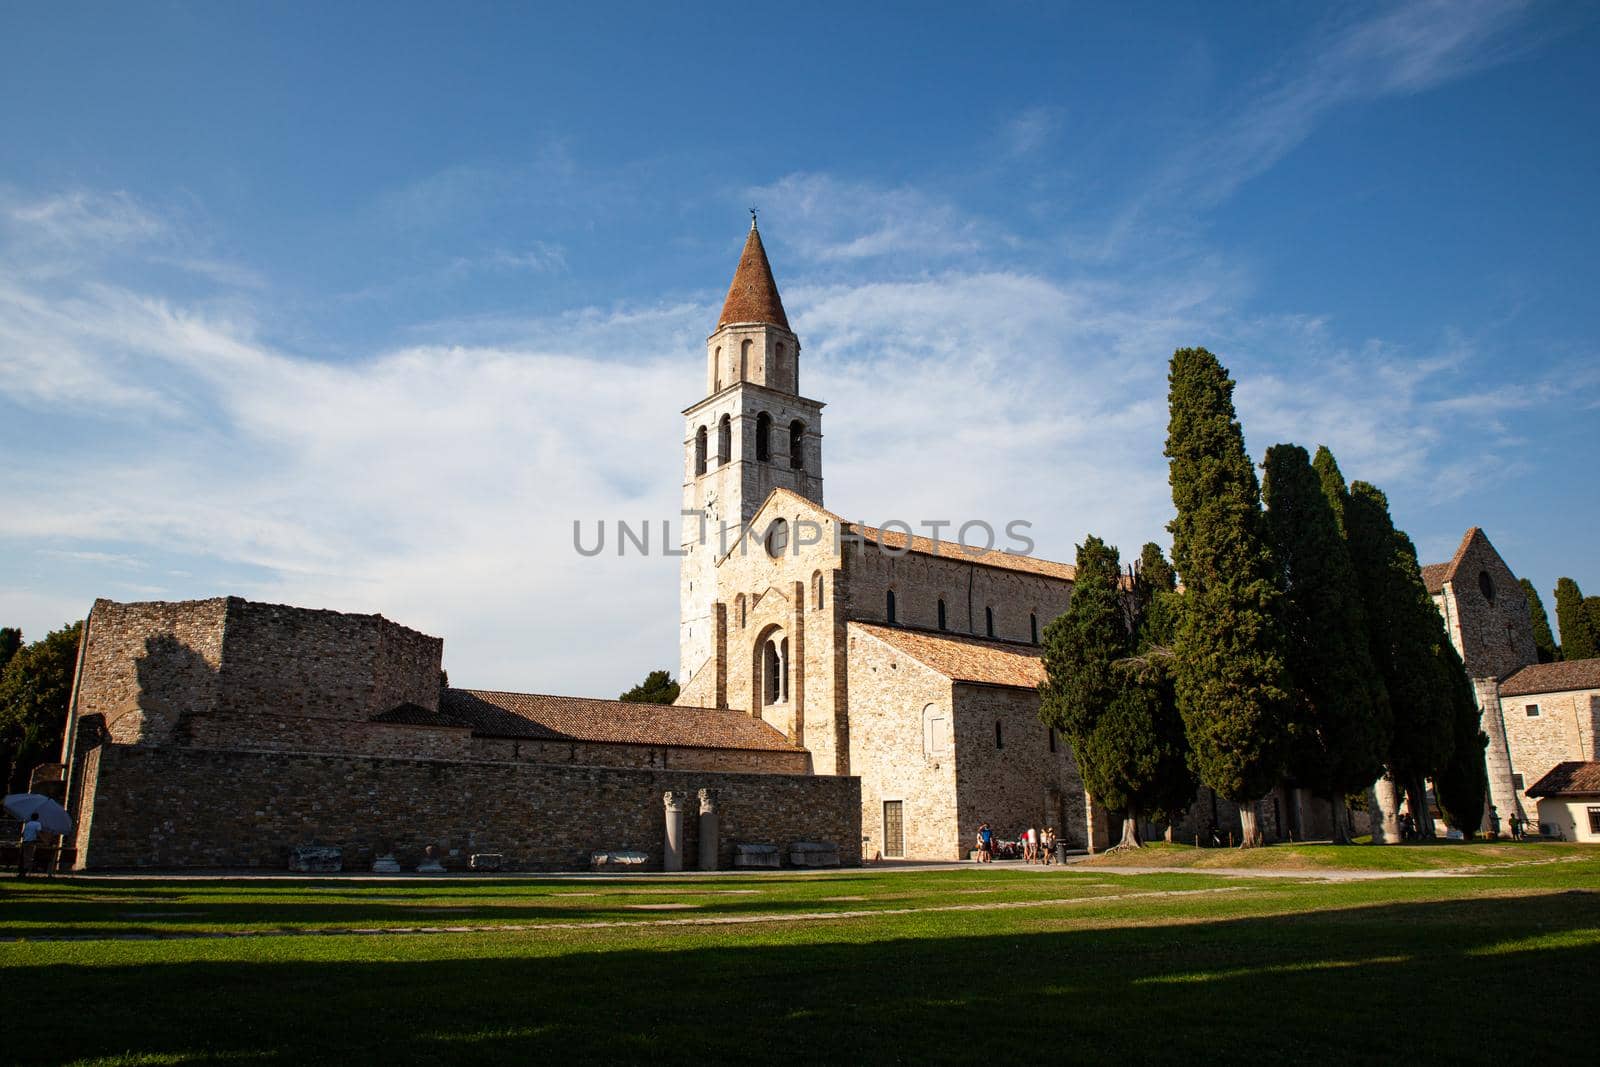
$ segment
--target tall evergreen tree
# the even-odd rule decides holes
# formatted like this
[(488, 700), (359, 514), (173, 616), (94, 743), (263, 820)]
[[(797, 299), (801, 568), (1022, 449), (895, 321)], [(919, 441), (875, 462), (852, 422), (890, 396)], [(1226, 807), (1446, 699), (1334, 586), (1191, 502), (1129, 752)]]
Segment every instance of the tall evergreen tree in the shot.
[(1555, 640), (1546, 610), (1538, 593), (1532, 582), (1526, 578), (1518, 579), (1529, 610), (1530, 621), (1540, 664), (1558, 661), (1561, 657), (1561, 651)]
[(1289, 667), (1299, 708), (1294, 720), (1291, 767), (1299, 781), (1329, 799), (1336, 843), (1348, 843), (1344, 797), (1368, 786), (1381, 774), (1391, 732), (1387, 702), (1373, 684), (1376, 674), (1354, 569), (1333, 508), (1304, 448), (1282, 443), (1266, 451), (1263, 485), (1267, 522), (1283, 583)]
[(1470, 839), (1481, 829), (1488, 793), (1485, 751), (1489, 739), (1480, 726), (1480, 713), (1464, 665), (1452, 644), (1446, 640), (1439, 648), (1440, 674), (1448, 683), (1453, 741), (1451, 754), (1447, 762), (1435, 770), (1433, 775), (1438, 803), (1448, 823)]
[(1043, 657), (1048, 678), (1041, 688), (1040, 719), (1063, 734), (1074, 750), (1087, 791), (1104, 807), (1124, 812), (1121, 848), (1139, 847), (1138, 817), (1169, 805), (1175, 776), (1181, 779), (1186, 773), (1181, 727), (1174, 739), (1157, 686), (1144, 684), (1124, 663), (1133, 645), (1117, 550), (1092, 536), (1078, 550), (1076, 579), (1067, 610), (1046, 628)]
[(678, 698), (680, 687), (667, 670), (655, 670), (648, 673), (644, 680), (620, 695), (619, 700), (626, 702), (671, 704)]
[(1151, 776), (1152, 786), (1144, 797), (1146, 813), (1152, 818), (1167, 823), (1167, 840), (1172, 841), (1173, 826), (1194, 801), (1197, 783), (1189, 762), (1189, 750), (1183, 721), (1177, 706), (1175, 662), (1172, 654), (1183, 597), (1176, 589), (1176, 574), (1156, 544), (1147, 542), (1141, 554), (1134, 639), (1135, 654), (1118, 665), (1154, 693), (1158, 702), (1153, 711), (1152, 727), (1162, 759)]
[(1177, 699), (1199, 779), (1217, 794), (1240, 805), (1244, 846), (1262, 843), (1254, 804), (1277, 782), (1284, 766), (1289, 690), (1275, 564), (1264, 533), (1258, 482), (1246, 450), (1232, 399), (1234, 383), (1214, 355), (1202, 348), (1178, 349), (1169, 368), (1170, 423), (1166, 447), (1176, 516), (1169, 527), (1174, 536), (1173, 561), (1186, 589), (1175, 642)]
[(1557, 620), (1563, 658), (1567, 660), (1581, 660), (1600, 656), (1600, 633), (1585, 605), (1585, 599), (1577, 583), (1571, 578), (1563, 577), (1558, 580), (1555, 592)]
[(2, 627), (0, 631), (0, 671), (3, 671), (5, 667), (20, 648), (22, 643), (22, 632), (19, 628), (11, 627)]
[(1393, 525), (1385, 495), (1371, 484), (1359, 481), (1352, 484), (1346, 508), (1348, 543), (1367, 611), (1374, 661), (1382, 674), (1393, 714), (1393, 731), (1386, 762), (1393, 780), (1404, 787), (1424, 836), (1432, 836), (1432, 824), (1425, 798), (1425, 777), (1448, 763), (1454, 743), (1452, 680), (1443, 676), (1440, 647), (1449, 643), (1441, 618), (1424, 586), (1413, 542)]
[(44, 639), (19, 648), (0, 673), (0, 775), (0, 787), (6, 792), (24, 791), (34, 766), (58, 759), (83, 623), (78, 622), (49, 633)]

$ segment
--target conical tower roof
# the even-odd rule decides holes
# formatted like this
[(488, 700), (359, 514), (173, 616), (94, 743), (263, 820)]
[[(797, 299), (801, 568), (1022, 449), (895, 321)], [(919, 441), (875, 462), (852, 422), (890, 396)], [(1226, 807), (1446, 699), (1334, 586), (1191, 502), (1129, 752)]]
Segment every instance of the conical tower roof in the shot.
[(754, 219), (718, 322), (718, 328), (734, 323), (753, 322), (772, 324), (788, 330), (789, 326), (780, 296)]

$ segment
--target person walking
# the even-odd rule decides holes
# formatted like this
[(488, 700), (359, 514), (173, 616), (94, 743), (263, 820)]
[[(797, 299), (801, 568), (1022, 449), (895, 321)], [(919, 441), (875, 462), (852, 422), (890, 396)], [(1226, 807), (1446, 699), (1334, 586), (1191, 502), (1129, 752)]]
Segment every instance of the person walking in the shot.
[(24, 878), (31, 868), (37, 847), (37, 843), (42, 826), (36, 813), (31, 815), (23, 822), (19, 842), (19, 864), (17, 878)]

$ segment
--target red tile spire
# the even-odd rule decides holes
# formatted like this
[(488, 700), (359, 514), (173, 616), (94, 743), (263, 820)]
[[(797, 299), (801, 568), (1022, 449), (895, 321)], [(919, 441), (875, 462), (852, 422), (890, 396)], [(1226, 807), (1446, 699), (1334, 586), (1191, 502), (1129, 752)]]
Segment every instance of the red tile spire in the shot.
[(789, 325), (753, 214), (752, 225), (718, 321), (718, 328), (734, 323), (753, 322), (772, 324), (788, 330)]

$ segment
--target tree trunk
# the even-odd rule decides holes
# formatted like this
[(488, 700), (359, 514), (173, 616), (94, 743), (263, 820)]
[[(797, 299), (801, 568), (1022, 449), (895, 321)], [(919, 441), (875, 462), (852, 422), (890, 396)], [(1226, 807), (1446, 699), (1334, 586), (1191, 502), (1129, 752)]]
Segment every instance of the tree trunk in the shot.
[(1352, 843), (1349, 829), (1348, 812), (1344, 797), (1336, 793), (1329, 796), (1332, 832), (1332, 843), (1336, 845), (1348, 845)]
[(1258, 822), (1256, 801), (1238, 803), (1238, 807), (1241, 823), (1241, 839), (1239, 847), (1244, 848), (1260, 847), (1264, 844), (1263, 834)]
[(1374, 814), (1373, 829), (1373, 843), (1390, 844), (1400, 843), (1401, 839), (1398, 808), (1399, 804), (1399, 786), (1388, 774), (1374, 782), (1369, 795), (1369, 807)]
[(1124, 811), (1122, 830), (1122, 837), (1118, 844), (1107, 852), (1116, 852), (1141, 848), (1142, 843), (1139, 837), (1138, 820), (1137, 812), (1130, 808)]
[(1166, 843), (1171, 844), (1175, 842), (1175, 826), (1169, 821), (1164, 833), (1164, 839)]
[(1412, 814), (1420, 838), (1424, 840), (1433, 840), (1437, 835), (1426, 793), (1426, 783), (1423, 775), (1419, 773), (1412, 776), (1407, 788)]

